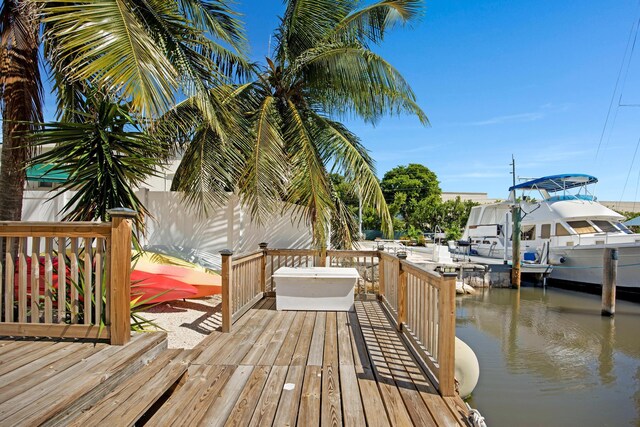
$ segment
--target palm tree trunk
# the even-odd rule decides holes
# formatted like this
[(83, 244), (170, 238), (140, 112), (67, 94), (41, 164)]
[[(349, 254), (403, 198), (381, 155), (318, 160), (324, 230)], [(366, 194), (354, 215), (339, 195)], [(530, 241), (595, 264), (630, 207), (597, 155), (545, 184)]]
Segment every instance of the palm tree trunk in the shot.
[(28, 0), (5, 0), (0, 13), (0, 86), (2, 114), (2, 133), (3, 141), (0, 162), (0, 221), (12, 220), (17, 221), (21, 220), (23, 195), (26, 178), (25, 169), (30, 153), (28, 138), (30, 132), (42, 119), (42, 93), (38, 60), (38, 41), (39, 20), (38, 7), (35, 2)]

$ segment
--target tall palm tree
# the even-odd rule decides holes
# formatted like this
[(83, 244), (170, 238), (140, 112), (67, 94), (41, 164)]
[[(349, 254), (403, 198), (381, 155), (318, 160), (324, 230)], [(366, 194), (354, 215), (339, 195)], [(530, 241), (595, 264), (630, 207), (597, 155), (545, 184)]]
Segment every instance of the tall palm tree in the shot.
[[(288, 0), (278, 33), (274, 58), (267, 58), (265, 66), (257, 70), (256, 81), (235, 88), (235, 98), (245, 114), (235, 120), (241, 134), (251, 136), (250, 142), (227, 143), (226, 147), (234, 152), (245, 149), (241, 169), (222, 163), (223, 167), (216, 167), (206, 156), (210, 148), (222, 145), (214, 130), (200, 122), (194, 122), (195, 136), (176, 175), (173, 188), (190, 192), (193, 200), (201, 200), (207, 191), (235, 188), (257, 218), (271, 213), (279, 200), (293, 203), (312, 227), (315, 244), (325, 246), (328, 229), (332, 223), (333, 242), (347, 248), (355, 238), (355, 228), (349, 221), (348, 211), (335, 196), (329, 176), (329, 171), (339, 173), (356, 185), (366, 205), (374, 206), (382, 218), (382, 224), (387, 232), (392, 231), (391, 219), (375, 173), (373, 161), (357, 137), (337, 120), (346, 117), (357, 117), (374, 124), (385, 114), (408, 113), (416, 115), (423, 124), (428, 124), (427, 118), (416, 102), (414, 94), (399, 72), (380, 56), (372, 51), (371, 47), (381, 42), (390, 28), (416, 19), (421, 10), (421, 0), (384, 0), (359, 9), (357, 0)], [(187, 101), (178, 108), (193, 111), (193, 103)], [(174, 111), (174, 117), (186, 117)]]
[[(217, 122), (225, 115), (219, 112), (221, 103), (208, 91), (211, 87), (228, 83), (233, 76), (246, 74), (247, 65), (241, 54), (245, 43), (240, 23), (223, 0), (173, 0), (169, 1), (103, 0), (64, 2), (41, 0), (7, 0), (1, 10), (1, 40), (3, 115), (3, 130), (2, 176), (21, 177), (0, 193), (0, 209), (12, 212), (12, 216), (1, 214), (0, 219), (20, 219), (25, 162), (28, 157), (25, 143), (7, 130), (20, 126), (22, 131), (30, 123), (41, 122), (40, 89), (37, 60), (39, 28), (41, 23), (46, 64), (51, 70), (58, 99), (58, 116), (67, 123), (84, 119), (74, 113), (83, 110), (83, 104), (95, 89), (128, 104), (144, 121), (162, 114), (174, 104), (177, 97), (192, 96), (210, 125), (221, 129)], [(12, 85), (12, 75), (20, 77), (28, 91)]]
[(21, 220), (23, 191), (26, 179), (24, 168), (30, 153), (27, 137), (37, 123), (42, 122), (42, 90), (38, 57), (39, 11), (34, 1), (6, 0), (0, 6), (0, 104), (2, 116), (2, 148), (0, 165), (0, 220)]

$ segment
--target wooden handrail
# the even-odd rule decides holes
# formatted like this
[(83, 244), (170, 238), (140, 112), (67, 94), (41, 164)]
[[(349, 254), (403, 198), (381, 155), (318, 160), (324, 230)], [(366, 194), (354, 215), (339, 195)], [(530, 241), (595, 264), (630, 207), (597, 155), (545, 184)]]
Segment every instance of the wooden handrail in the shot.
[[(0, 297), (0, 335), (15, 336), (98, 339), (109, 339), (111, 344), (120, 345), (127, 343), (130, 338), (130, 313), (131, 217), (136, 216), (134, 211), (118, 209), (109, 212), (113, 221), (109, 223), (78, 222), (0, 222), (0, 242), (4, 248), (2, 255), (4, 271), (1, 278), (4, 293)], [(106, 297), (103, 304), (103, 293)]]

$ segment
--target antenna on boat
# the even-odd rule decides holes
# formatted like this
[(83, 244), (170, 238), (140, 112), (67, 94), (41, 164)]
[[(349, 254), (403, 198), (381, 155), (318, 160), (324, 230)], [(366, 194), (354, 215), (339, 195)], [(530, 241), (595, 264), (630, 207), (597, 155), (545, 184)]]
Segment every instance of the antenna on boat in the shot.
[[(512, 155), (512, 161), (510, 165), (512, 166), (512, 173), (511, 171), (512, 177), (513, 187), (515, 187), (516, 183), (516, 179), (515, 162), (515, 158), (513, 154)], [(512, 192), (511, 197), (512, 199), (512, 203), (516, 203), (516, 193), (515, 188)]]
[[(521, 261), (520, 246), (521, 220), (521, 210), (519, 205), (516, 201), (516, 189), (513, 188), (512, 193), (512, 204), (511, 206), (513, 223), (512, 242), (512, 262), (511, 281), (512, 287), (518, 289), (520, 288), (521, 270), (520, 265)], [(513, 187), (516, 185), (515, 162), (515, 158), (512, 153), (512, 163)]]

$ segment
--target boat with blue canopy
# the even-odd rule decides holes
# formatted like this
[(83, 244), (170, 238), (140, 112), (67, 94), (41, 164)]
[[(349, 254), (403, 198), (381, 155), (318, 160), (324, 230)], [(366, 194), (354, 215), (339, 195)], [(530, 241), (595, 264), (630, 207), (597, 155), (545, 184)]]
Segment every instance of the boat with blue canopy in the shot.
[[(549, 278), (555, 280), (599, 286), (602, 282), (604, 248), (617, 248), (619, 255), (617, 286), (621, 289), (629, 289), (640, 296), (640, 234), (632, 233), (623, 223), (623, 216), (597, 202), (596, 197), (589, 192), (588, 186), (598, 182), (597, 178), (589, 174), (572, 173), (546, 176), (526, 181), (510, 187), (510, 201), (483, 205), (472, 208), (463, 237), (470, 242), (473, 250), (480, 256), (511, 259), (511, 207), (518, 202), (522, 212), (521, 231), (521, 245), (523, 259), (554, 266)], [(538, 197), (531, 192), (538, 192), (543, 197)]]

